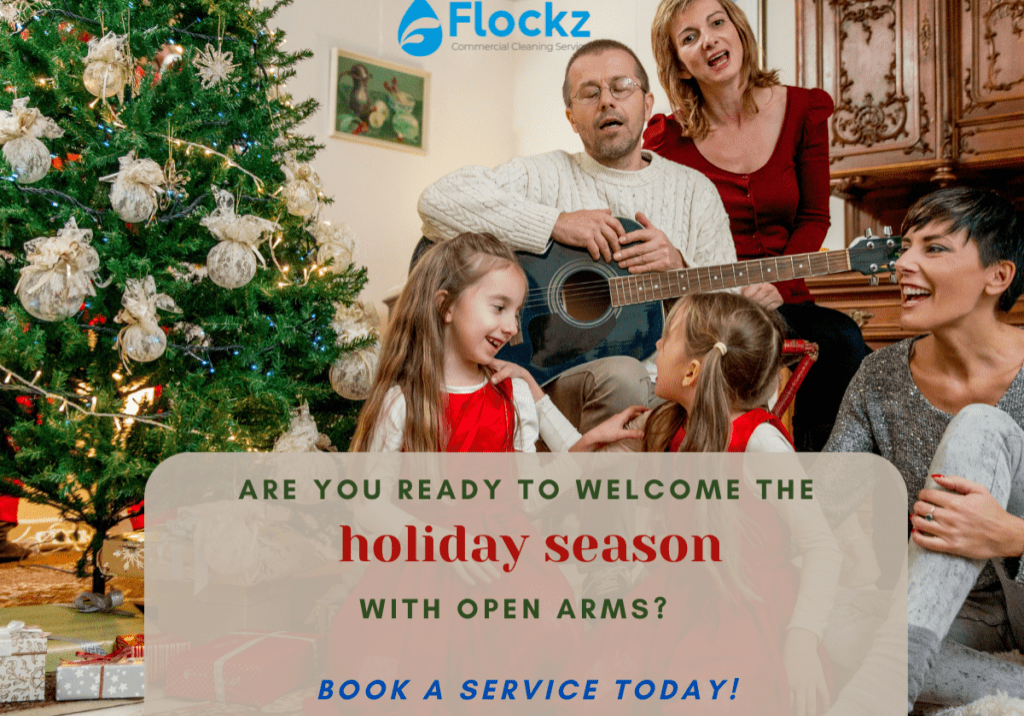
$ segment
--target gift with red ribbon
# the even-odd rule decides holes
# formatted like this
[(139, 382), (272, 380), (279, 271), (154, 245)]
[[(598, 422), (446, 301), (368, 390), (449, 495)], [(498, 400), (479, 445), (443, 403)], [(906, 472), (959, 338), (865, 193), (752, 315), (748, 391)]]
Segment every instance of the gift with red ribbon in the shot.
[(76, 652), (77, 660), (62, 660), (57, 669), (56, 689), (56, 700), (113, 699), (140, 698), (144, 696), (145, 680), (144, 660), (132, 656), (133, 647), (126, 647), (110, 654), (100, 655), (84, 652)]
[(323, 636), (315, 634), (253, 630), (225, 635), (173, 657), (169, 663), (165, 696), (263, 706), (305, 683), (316, 671)]

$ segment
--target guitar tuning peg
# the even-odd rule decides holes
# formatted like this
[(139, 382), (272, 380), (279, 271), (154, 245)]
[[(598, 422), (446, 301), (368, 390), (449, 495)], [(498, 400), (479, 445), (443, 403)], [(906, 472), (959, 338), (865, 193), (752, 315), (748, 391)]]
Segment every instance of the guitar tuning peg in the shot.
[(872, 286), (878, 286), (879, 284), (879, 280), (878, 276), (873, 274), (874, 275), (869, 276), (869, 284)]
[(885, 226), (883, 229), (883, 235), (887, 237), (891, 237), (892, 235), (892, 228), (889, 226)]
[(897, 273), (890, 273), (889, 276), (889, 282), (892, 284), (897, 284), (898, 282), (898, 278), (896, 274)]
[(873, 234), (870, 228), (866, 228), (864, 233), (864, 237), (869, 239), (873, 237)]

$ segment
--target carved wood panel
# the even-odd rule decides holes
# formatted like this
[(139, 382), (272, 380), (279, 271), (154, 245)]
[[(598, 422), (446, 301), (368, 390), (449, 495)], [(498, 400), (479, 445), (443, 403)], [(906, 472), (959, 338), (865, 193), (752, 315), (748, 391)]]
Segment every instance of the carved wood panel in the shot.
[(1024, 53), (1024, 0), (959, 0), (957, 13), (960, 54), (957, 147), (963, 164), (1013, 161), (1024, 156)]
[(943, 0), (803, 0), (798, 15), (801, 31), (799, 72), (802, 84), (821, 86), (832, 95), (837, 107), (830, 124), (830, 159), (834, 178), (880, 166), (936, 164), (943, 146), (940, 97), (937, 84), (937, 53), (946, 46), (936, 5)]

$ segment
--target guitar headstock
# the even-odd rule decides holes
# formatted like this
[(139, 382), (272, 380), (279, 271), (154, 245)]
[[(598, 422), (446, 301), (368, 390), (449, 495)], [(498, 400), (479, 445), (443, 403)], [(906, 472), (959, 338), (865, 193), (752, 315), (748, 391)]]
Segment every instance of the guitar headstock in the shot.
[(896, 283), (895, 263), (901, 253), (901, 237), (893, 236), (890, 226), (883, 229), (883, 236), (874, 236), (870, 229), (866, 230), (864, 236), (854, 241), (848, 248), (849, 258), (851, 269), (869, 276), (871, 285), (879, 285), (878, 273), (889, 273), (890, 283)]

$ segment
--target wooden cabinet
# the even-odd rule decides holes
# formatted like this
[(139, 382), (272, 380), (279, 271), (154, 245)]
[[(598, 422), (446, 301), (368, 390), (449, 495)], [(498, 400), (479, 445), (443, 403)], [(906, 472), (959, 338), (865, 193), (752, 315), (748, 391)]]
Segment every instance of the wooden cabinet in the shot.
[(836, 109), (830, 124), (830, 156), (833, 190), (873, 216), (908, 203), (940, 186), (963, 182), (980, 183), (1008, 189), (1017, 196), (1024, 196), (1018, 170), (1024, 163), (1024, 3), (1019, 0), (797, 0), (798, 47), (797, 71), (799, 84), (824, 88), (834, 98)]

